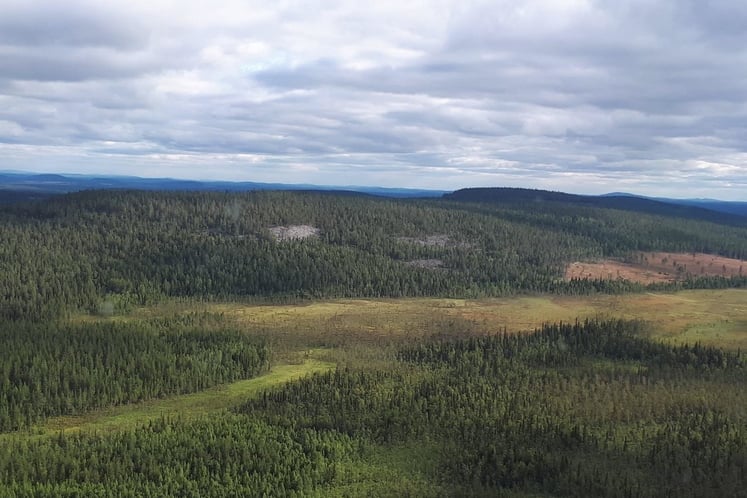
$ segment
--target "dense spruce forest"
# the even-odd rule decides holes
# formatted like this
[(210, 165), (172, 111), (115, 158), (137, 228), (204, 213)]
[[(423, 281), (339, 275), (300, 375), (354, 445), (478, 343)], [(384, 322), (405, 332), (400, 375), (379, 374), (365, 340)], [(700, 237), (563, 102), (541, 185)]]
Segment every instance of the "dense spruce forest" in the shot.
[[(228, 412), (195, 420), (167, 416), (136, 428), (109, 433), (59, 434), (41, 438), (11, 438), (0, 445), (0, 494), (7, 496), (363, 496), (380, 493), (389, 496), (589, 496), (630, 497), (747, 496), (742, 480), (747, 470), (747, 430), (744, 417), (744, 386), (747, 365), (741, 355), (698, 346), (666, 346), (642, 338), (639, 322), (612, 321), (549, 325), (529, 335), (501, 334), (486, 337), (431, 342), (399, 348), (389, 368), (340, 368), (268, 391)], [(357, 474), (371, 453), (385, 447), (413, 447), (432, 468), (426, 482), (391, 483), (377, 492), (356, 487)]]
[[(638, 251), (698, 252), (747, 259), (747, 226), (738, 220), (684, 211), (661, 212), (652, 204), (604, 206), (531, 191), (477, 198), (469, 192), (441, 199), (394, 199), (340, 192), (150, 192), (121, 190), (81, 192), (0, 205), (0, 497), (120, 496), (327, 496), (672, 497), (747, 496), (747, 360), (740, 350), (664, 341), (651, 323), (614, 317), (613, 307), (602, 317), (547, 324), (535, 330), (480, 329), (474, 322), (445, 314), (369, 331), (371, 323), (344, 324), (352, 318), (350, 303), (408, 298), (411, 307), (435, 298), (482, 299), (490, 306), (505, 306), (517, 295), (531, 303), (539, 294), (583, 305), (584, 298), (607, 292), (622, 300), (627, 293), (747, 287), (747, 277), (690, 276), (676, 282), (645, 285), (623, 280), (564, 279), (566, 264), (605, 258), (635, 258)], [(314, 331), (293, 323), (293, 310), (315, 302), (332, 308), (332, 319), (312, 321)], [(742, 337), (747, 319), (730, 309), (736, 323), (708, 323), (709, 328)], [(346, 299), (347, 316), (336, 315), (340, 299)], [(443, 299), (443, 307), (457, 306), (459, 299)]]
[[(562, 281), (563, 270), (569, 262), (610, 256), (624, 257), (634, 251), (660, 250), (710, 253), (742, 259), (747, 257), (747, 228), (679, 217), (656, 215), (553, 201), (506, 204), (480, 204), (428, 199), (394, 200), (353, 194), (272, 192), (228, 193), (185, 192), (91, 191), (0, 207), (0, 227), (4, 241), (0, 249), (0, 317), (13, 320), (44, 320), (75, 311), (119, 310), (171, 297), (214, 299), (258, 297), (281, 298), (443, 296), (496, 296), (530, 292), (568, 293), (640, 291), (641, 285), (618, 281)], [(319, 230), (319, 236), (303, 240), (275, 241), (270, 227), (307, 224)], [(746, 281), (705, 278), (681, 284), (688, 287), (741, 286)]]
[(4, 349), (0, 366), (2, 385), (0, 389), (0, 431), (21, 429), (50, 416), (79, 414), (91, 409), (198, 391), (212, 386), (255, 376), (267, 371), (270, 363), (269, 352), (266, 345), (253, 343), (237, 331), (208, 329), (201, 320), (190, 317), (185, 319), (134, 325), (125, 323), (66, 325), (53, 324), (17, 324), (0, 328), (0, 340)]

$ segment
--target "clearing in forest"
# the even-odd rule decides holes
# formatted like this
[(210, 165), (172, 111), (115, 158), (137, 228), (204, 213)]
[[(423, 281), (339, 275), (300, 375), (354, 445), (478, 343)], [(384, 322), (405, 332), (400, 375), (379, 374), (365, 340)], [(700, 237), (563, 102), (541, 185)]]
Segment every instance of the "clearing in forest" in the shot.
[[(103, 432), (135, 428), (144, 423), (164, 417), (180, 416), (186, 418), (202, 416), (235, 406), (266, 390), (311, 374), (324, 372), (336, 367), (331, 363), (307, 357), (303, 362), (294, 364), (282, 364), (272, 367), (271, 371), (258, 377), (221, 385), (198, 392), (173, 396), (163, 399), (154, 399), (132, 404), (108, 407), (74, 416), (63, 416), (53, 417), (32, 427), (28, 432), (37, 436), (91, 430)], [(20, 437), (27, 433), (9, 433), (0, 435), (0, 443), (9, 439)]]
[(673, 282), (695, 277), (716, 276), (729, 277), (743, 275), (747, 268), (742, 260), (701, 253), (640, 252), (626, 262), (610, 259), (597, 262), (574, 262), (566, 268), (565, 276), (566, 280), (577, 279), (607, 279), (611, 280), (622, 279), (647, 284), (661, 282)]
[[(504, 330), (515, 331), (531, 330), (545, 323), (564, 322), (605, 317), (640, 319), (650, 323), (654, 337), (678, 343), (702, 343), (730, 349), (747, 349), (747, 289), (724, 289), (720, 290), (690, 290), (671, 293), (645, 293), (620, 295), (560, 296), (527, 296), (475, 299), (415, 298), (385, 299), (341, 299), (301, 302), (294, 304), (248, 304), (236, 302), (210, 303), (165, 302), (157, 306), (138, 309), (126, 318), (110, 318), (136, 320), (168, 315), (199, 312), (219, 313), (227, 320), (250, 334), (271, 337), (274, 354), (285, 355), (284, 348), (292, 352), (311, 347), (328, 347), (322, 360), (340, 363), (342, 358), (336, 357), (335, 348), (349, 352), (369, 348), (381, 348), (385, 345), (400, 344), (431, 337), (464, 337), (495, 334)], [(90, 321), (101, 317), (85, 317)]]
[(320, 231), (318, 228), (308, 225), (291, 225), (289, 226), (278, 226), (270, 227), (269, 230), (275, 240), (279, 241), (300, 240), (318, 236)]

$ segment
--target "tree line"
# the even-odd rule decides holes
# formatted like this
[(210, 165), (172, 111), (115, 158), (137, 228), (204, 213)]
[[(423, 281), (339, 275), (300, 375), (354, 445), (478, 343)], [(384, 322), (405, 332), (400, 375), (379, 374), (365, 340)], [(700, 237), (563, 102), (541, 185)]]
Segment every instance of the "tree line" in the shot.
[(98, 408), (199, 391), (220, 384), (256, 376), (269, 370), (270, 352), (266, 345), (250, 339), (236, 330), (206, 326), (204, 318), (186, 318), (170, 320), (160, 319), (152, 322), (71, 324), (49, 323), (14, 323), (0, 322), (0, 341), (3, 345), (0, 355), (0, 431), (10, 431), (28, 427), (51, 416), (80, 414)]

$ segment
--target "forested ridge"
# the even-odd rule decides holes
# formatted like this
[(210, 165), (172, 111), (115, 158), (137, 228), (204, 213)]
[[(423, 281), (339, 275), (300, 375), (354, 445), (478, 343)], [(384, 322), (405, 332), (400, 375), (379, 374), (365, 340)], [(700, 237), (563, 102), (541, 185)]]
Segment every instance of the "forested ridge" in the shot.
[[(117, 311), (171, 297), (211, 299), (248, 298), (451, 296), (471, 297), (505, 295), (524, 292), (578, 293), (595, 292), (621, 292), (641, 289), (638, 284), (604, 281), (564, 282), (561, 277), (567, 262), (609, 256), (623, 257), (633, 251), (705, 252), (738, 258), (747, 258), (747, 229), (686, 218), (659, 216), (564, 203), (477, 204), (425, 199), (395, 200), (348, 194), (301, 192), (261, 192), (237, 193), (109, 191), (90, 191), (0, 207), (0, 224), (3, 240), (0, 251), (0, 316), (12, 320), (48, 319), (76, 311)], [(307, 224), (320, 230), (318, 238), (276, 242), (269, 227)], [(726, 282), (721, 279), (705, 278), (678, 285), (701, 287), (745, 285), (744, 278)], [(423, 267), (418, 261), (437, 261), (438, 268)], [(428, 241), (432, 236), (442, 237), (436, 244)]]
[(742, 227), (747, 226), (747, 217), (738, 213), (738, 204), (732, 207), (736, 212), (727, 212), (709, 209), (707, 201), (700, 205), (697, 201), (661, 200), (635, 196), (610, 194), (601, 196), (580, 195), (551, 191), (520, 188), (465, 188), (443, 195), (445, 199), (462, 202), (485, 203), (501, 205), (532, 204), (546, 204), (550, 208), (557, 204), (570, 204), (665, 216), (670, 216), (708, 221)]

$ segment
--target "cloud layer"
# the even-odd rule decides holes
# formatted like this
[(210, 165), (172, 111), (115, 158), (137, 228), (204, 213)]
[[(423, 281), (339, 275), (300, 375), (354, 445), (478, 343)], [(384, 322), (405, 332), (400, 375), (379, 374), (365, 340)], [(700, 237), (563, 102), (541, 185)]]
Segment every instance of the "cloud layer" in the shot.
[(452, 189), (464, 186), (522, 186), (590, 193), (624, 191), (680, 197), (706, 196), (740, 200), (747, 198), (747, 3), (721, 0), (597, 1), (376, 1), (361, 7), (346, 1), (209, 2), (0, 0), (0, 169), (352, 185), (368, 184)]

